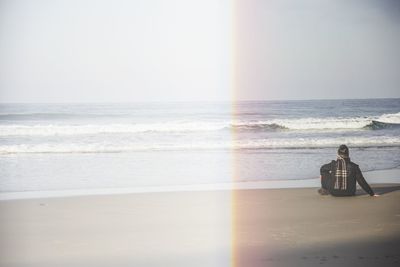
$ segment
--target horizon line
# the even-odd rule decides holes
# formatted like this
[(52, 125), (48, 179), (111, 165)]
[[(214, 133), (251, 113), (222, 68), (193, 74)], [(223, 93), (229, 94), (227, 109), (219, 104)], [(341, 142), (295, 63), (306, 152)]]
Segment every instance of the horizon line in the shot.
[(324, 101), (347, 100), (377, 100), (400, 99), (400, 97), (372, 97), (368, 98), (329, 98), (293, 99), (252, 99), (230, 100), (148, 100), (126, 101), (78, 101), (74, 102), (70, 101), (61, 102), (63, 101), (47, 102), (40, 102), (14, 101), (6, 102), (0, 101), (0, 104), (123, 104), (146, 103), (225, 103), (248, 102), (280, 102), (311, 101)]

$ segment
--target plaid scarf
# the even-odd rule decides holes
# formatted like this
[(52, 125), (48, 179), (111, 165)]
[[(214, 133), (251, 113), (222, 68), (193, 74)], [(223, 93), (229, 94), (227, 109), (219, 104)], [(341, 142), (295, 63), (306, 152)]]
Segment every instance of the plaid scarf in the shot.
[(335, 181), (334, 189), (345, 190), (347, 189), (347, 177), (348, 173), (347, 172), (346, 159), (343, 157), (339, 155), (337, 157), (337, 165), (335, 177), (336, 178)]

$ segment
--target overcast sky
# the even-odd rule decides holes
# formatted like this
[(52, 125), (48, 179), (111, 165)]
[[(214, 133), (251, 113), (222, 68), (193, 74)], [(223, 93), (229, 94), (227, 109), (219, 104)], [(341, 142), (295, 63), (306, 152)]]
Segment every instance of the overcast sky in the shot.
[(230, 100), (301, 99), (400, 97), (400, 0), (279, 0), (275, 1), (259, 0), (143, 0), (132, 1), (78, 0), (74, 1), (48, 0), (0, 0), (0, 102), (84, 102)]

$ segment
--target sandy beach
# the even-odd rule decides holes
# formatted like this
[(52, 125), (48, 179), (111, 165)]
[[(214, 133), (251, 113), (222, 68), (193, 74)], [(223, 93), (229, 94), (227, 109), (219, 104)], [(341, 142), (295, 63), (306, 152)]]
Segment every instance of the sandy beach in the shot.
[(316, 188), (262, 189), (225, 191), (148, 193), (117, 195), (89, 196), (11, 200), (0, 200), (0, 223), (1, 249), (0, 266), (182, 266), (398, 266), (400, 262), (400, 184), (372, 185), (376, 192), (381, 193), (381, 197), (373, 198), (360, 192), (358, 196), (349, 198), (338, 198), (317, 195)]

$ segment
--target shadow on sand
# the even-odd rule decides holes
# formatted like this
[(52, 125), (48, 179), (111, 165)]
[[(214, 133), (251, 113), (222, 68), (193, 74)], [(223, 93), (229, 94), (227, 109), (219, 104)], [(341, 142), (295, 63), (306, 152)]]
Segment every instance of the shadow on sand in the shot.
[(281, 251), (268, 251), (260, 247), (251, 247), (241, 248), (239, 260), (235, 266), (240, 267), (265, 267), (312, 267), (316, 266), (331, 267), (339, 266), (344, 267), (372, 267), (391, 266), (396, 267), (400, 265), (400, 253), (398, 249), (400, 242), (400, 237), (396, 236), (391, 238), (382, 238), (378, 240), (351, 240), (335, 242), (334, 244), (321, 244), (316, 246), (292, 248), (289, 247)]
[[(390, 193), (396, 191), (400, 190), (400, 184), (384, 184), (380, 185), (375, 185), (371, 186), (373, 190), (376, 194), (382, 195)], [(360, 189), (357, 189), (356, 194), (357, 195), (365, 195), (367, 194), (364, 190)]]

